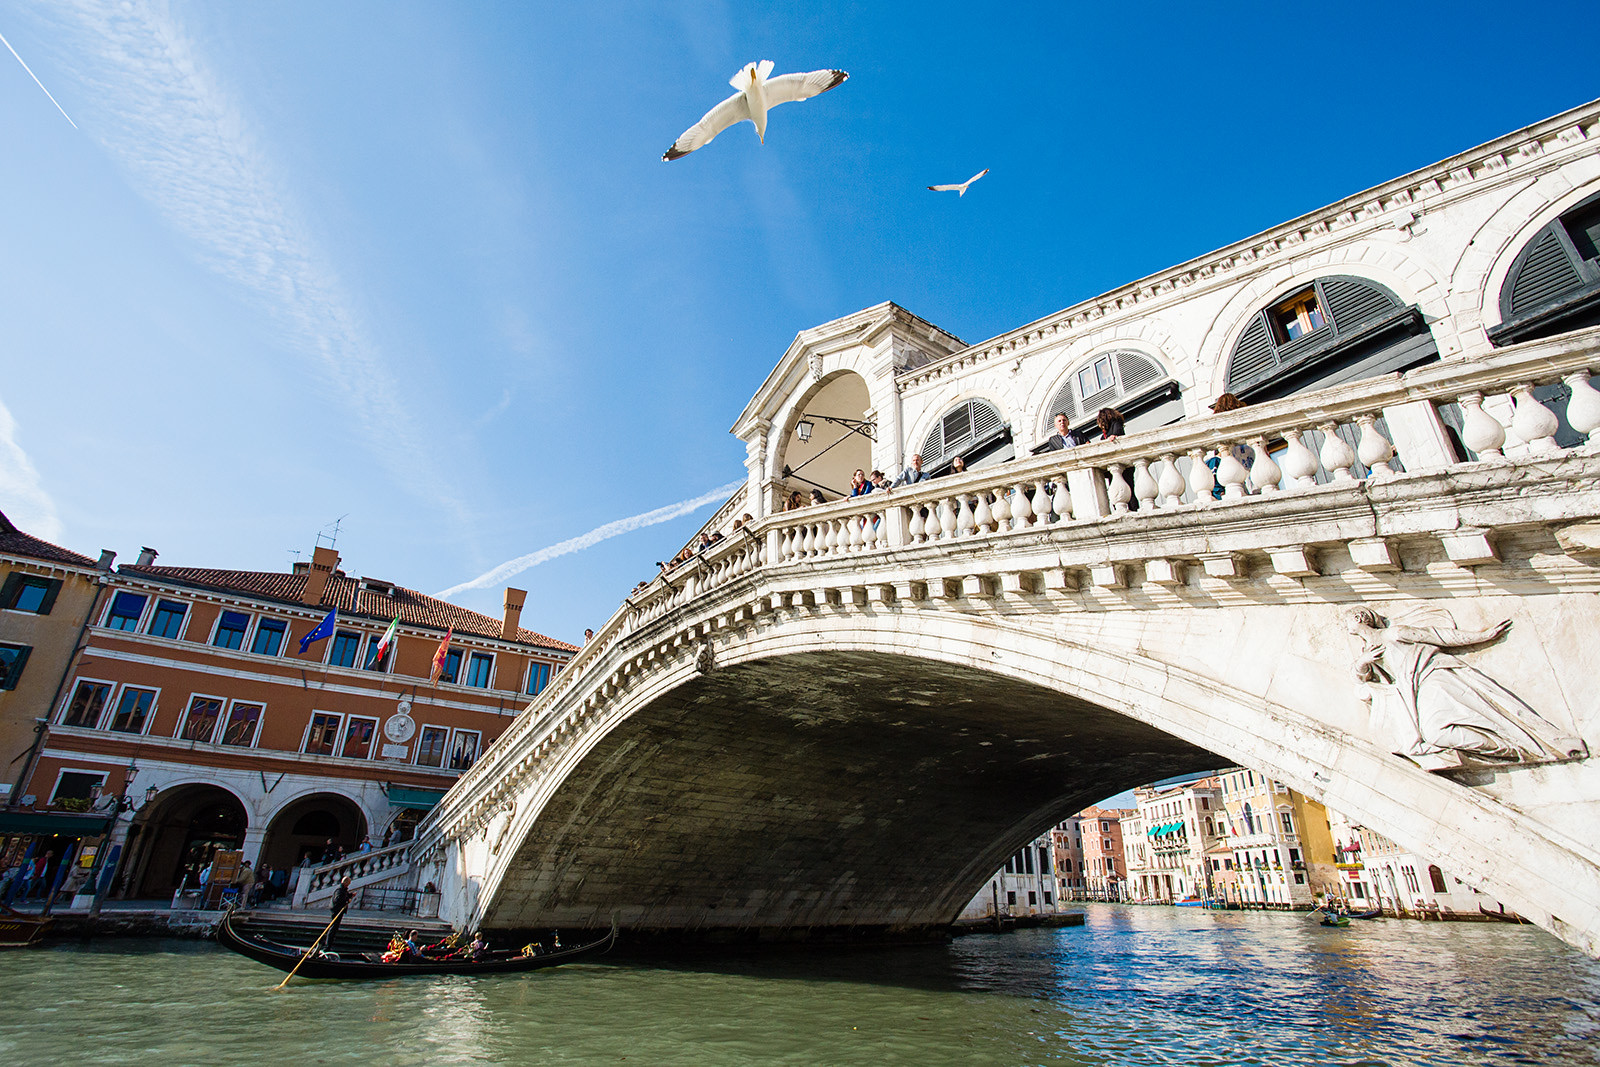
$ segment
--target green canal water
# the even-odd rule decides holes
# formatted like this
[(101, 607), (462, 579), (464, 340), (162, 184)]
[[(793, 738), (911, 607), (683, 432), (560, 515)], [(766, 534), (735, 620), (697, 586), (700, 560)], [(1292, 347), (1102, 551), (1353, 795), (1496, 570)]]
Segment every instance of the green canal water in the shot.
[(1579, 1064), (1600, 1062), (1600, 965), (1531, 927), (1379, 921), (1326, 930), (1302, 915), (1211, 913), (1189, 909), (1088, 905), (1083, 928), (970, 936), (932, 948), (701, 958), (670, 963), (612, 958), (522, 976), (296, 983), (274, 993), (280, 974), (207, 943), (163, 940), (62, 944), (0, 955), (0, 1064), (455, 1064), (834, 1065), (862, 1064), (1353, 1065)]

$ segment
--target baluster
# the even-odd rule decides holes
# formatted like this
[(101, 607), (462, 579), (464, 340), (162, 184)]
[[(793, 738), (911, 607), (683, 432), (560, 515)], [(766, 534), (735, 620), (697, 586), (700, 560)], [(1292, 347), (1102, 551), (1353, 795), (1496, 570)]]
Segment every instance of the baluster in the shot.
[(1216, 473), (1217, 481), (1223, 486), (1225, 499), (1242, 499), (1248, 494), (1245, 486), (1249, 473), (1235, 453), (1232, 442), (1224, 442), (1218, 451), (1219, 465)]
[(961, 537), (971, 536), (975, 531), (975, 517), (967, 496), (963, 494), (957, 498), (958, 507), (957, 518), (957, 535)]
[(779, 549), (779, 560), (784, 563), (791, 559), (793, 551), (793, 529), (786, 528), (781, 531)]
[(1395, 454), (1392, 443), (1377, 430), (1376, 423), (1377, 416), (1373, 414), (1366, 414), (1358, 417), (1357, 422), (1361, 429), (1361, 433), (1357, 448), (1357, 456), (1368, 469), (1369, 477), (1380, 477), (1395, 473), (1388, 462)]
[(1198, 506), (1205, 506), (1213, 502), (1213, 491), (1215, 480), (1213, 473), (1205, 462), (1204, 449), (1195, 448), (1188, 451), (1191, 462), (1191, 469), (1186, 482), (1193, 496), (1193, 503)]
[(1522, 440), (1527, 443), (1531, 451), (1542, 452), (1557, 449), (1554, 436), (1559, 427), (1559, 422), (1554, 414), (1542, 403), (1533, 396), (1533, 383), (1521, 383), (1514, 390), (1515, 405), (1511, 429)]
[(979, 492), (976, 498), (976, 507), (974, 513), (974, 522), (978, 530), (984, 533), (993, 532), (994, 524), (993, 512), (988, 501), (989, 494), (985, 492)]
[(1051, 504), (1049, 496), (1045, 493), (1043, 481), (1033, 483), (1034, 491), (1030, 503), (1037, 525), (1046, 525), (1050, 522)]
[(1129, 504), (1132, 498), (1132, 491), (1122, 476), (1127, 467), (1124, 463), (1110, 463), (1108, 467), (1110, 476), (1108, 490), (1108, 498), (1111, 502), (1113, 515), (1124, 515), (1129, 513)]
[(871, 521), (867, 534), (867, 547), (874, 550), (887, 547), (888, 532), (887, 527), (887, 511), (871, 515)]
[(1067, 484), (1065, 471), (1057, 475), (1055, 482), (1055, 491), (1052, 503), (1055, 513), (1058, 517), (1058, 521), (1068, 521), (1072, 516), (1071, 499)]
[(1032, 526), (1034, 511), (1028, 498), (1025, 485), (1018, 484), (1009, 500), (1012, 517), (1012, 530), (1019, 530)]
[(839, 554), (841, 550), (841, 531), (838, 520), (828, 520), (824, 525), (825, 533), (824, 555), (830, 556)]
[(1009, 498), (1010, 490), (1005, 487), (999, 487), (995, 494), (995, 500), (991, 506), (991, 511), (995, 524), (995, 532), (1004, 532), (1008, 530), (1011, 513)]
[(1252, 439), (1250, 443), (1255, 455), (1254, 461), (1250, 471), (1250, 480), (1260, 494), (1265, 495), (1280, 492), (1279, 482), (1282, 476), (1281, 470), (1275, 461), (1268, 454), (1266, 437), (1262, 435)]
[(938, 503), (938, 521), (940, 528), (940, 539), (947, 540), (954, 537), (957, 527), (956, 513), (951, 498), (941, 498)]
[(1321, 464), (1335, 482), (1353, 480), (1352, 468), (1356, 460), (1356, 454), (1338, 434), (1336, 425), (1330, 422), (1318, 427), (1325, 436), (1320, 453)]
[(1505, 439), (1505, 429), (1497, 419), (1482, 410), (1483, 393), (1474, 391), (1464, 395), (1458, 400), (1464, 414), (1461, 439), (1468, 448), (1482, 457), (1503, 457), (1502, 449)]
[(907, 528), (908, 534), (913, 544), (925, 542), (926, 538), (925, 520), (920, 507), (913, 506), (909, 509), (910, 513), (910, 521)]
[(807, 523), (804, 527), (804, 533), (801, 545), (801, 557), (810, 558), (814, 556), (816, 551), (816, 533), (814, 524)]
[(1154, 509), (1156, 500), (1159, 494), (1159, 488), (1155, 479), (1150, 473), (1148, 459), (1140, 458), (1134, 461), (1134, 481), (1133, 494), (1138, 501), (1140, 509), (1147, 513)]
[(1286, 433), (1287, 447), (1283, 465), (1285, 471), (1291, 480), (1289, 488), (1300, 489), (1309, 488), (1315, 485), (1315, 475), (1318, 468), (1317, 457), (1304, 445), (1299, 428), (1292, 428)]
[(1162, 496), (1160, 507), (1178, 507), (1184, 495), (1184, 476), (1178, 473), (1178, 453), (1166, 453), (1162, 458), (1162, 475), (1155, 480), (1155, 486)]
[(1600, 391), (1595, 390), (1591, 384), (1589, 372), (1586, 370), (1567, 375), (1564, 379), (1571, 392), (1567, 407), (1567, 422), (1574, 430), (1585, 435), (1586, 444), (1600, 444), (1591, 437), (1596, 430), (1600, 428)]

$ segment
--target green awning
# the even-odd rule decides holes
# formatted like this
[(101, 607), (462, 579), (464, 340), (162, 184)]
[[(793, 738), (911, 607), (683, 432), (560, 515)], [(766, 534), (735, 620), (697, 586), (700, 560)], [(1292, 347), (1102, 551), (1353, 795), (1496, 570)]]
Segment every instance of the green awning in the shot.
[(431, 809), (445, 795), (443, 790), (427, 790), (401, 786), (391, 785), (387, 793), (391, 807)]
[(48, 812), (4, 811), (0, 813), (0, 834), (55, 834), (80, 837), (102, 835), (108, 830), (114, 816)]

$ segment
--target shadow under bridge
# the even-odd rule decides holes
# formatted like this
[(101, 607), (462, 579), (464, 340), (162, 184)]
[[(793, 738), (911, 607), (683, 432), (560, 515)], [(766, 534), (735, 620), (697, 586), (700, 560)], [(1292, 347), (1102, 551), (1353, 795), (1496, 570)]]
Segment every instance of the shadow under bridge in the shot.
[(965, 666), (882, 652), (812, 651), (749, 661), (696, 676), (632, 712), (593, 746), (546, 800), (485, 901), (482, 925), (502, 929), (603, 926), (613, 914), (631, 937), (727, 941), (926, 936), (942, 930), (1010, 854), (1061, 819), (1124, 787), (1219, 765), (1216, 756), (1146, 724), (1061, 692)]

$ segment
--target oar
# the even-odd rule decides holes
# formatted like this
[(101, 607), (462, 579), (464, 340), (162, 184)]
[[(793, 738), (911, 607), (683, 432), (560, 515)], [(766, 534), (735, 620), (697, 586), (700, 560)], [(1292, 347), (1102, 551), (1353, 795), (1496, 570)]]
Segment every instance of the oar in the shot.
[(276, 990), (280, 990), (285, 987), (308, 957), (316, 951), (317, 947), (332, 928), (334, 923), (338, 921), (348, 906), (347, 904), (338, 911), (325, 929), (299, 959), (293, 968)]

